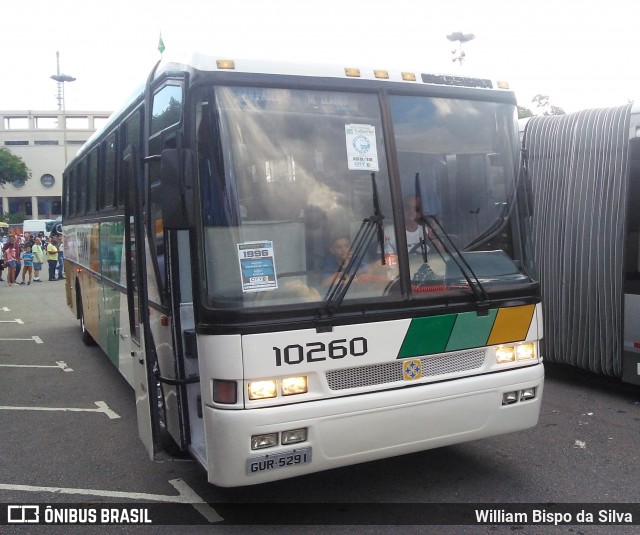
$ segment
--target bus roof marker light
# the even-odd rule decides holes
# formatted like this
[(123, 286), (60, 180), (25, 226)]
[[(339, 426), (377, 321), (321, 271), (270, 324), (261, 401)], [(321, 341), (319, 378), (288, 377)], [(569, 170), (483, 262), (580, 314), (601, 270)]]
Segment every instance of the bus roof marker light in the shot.
[(384, 70), (374, 70), (374, 75), (376, 78), (383, 79), (389, 79), (389, 75), (388, 71)]
[(401, 72), (402, 80), (407, 81), (416, 81), (416, 77), (415, 73), (409, 72)]
[(360, 71), (360, 69), (356, 68), (345, 68), (345, 75), (348, 77), (359, 77), (361, 76)]
[(218, 69), (222, 69), (233, 70), (235, 69), (235, 64), (234, 60), (217, 60), (216, 63)]
[(497, 81), (496, 83), (498, 88), (501, 89), (509, 89), (509, 83), (506, 81)]

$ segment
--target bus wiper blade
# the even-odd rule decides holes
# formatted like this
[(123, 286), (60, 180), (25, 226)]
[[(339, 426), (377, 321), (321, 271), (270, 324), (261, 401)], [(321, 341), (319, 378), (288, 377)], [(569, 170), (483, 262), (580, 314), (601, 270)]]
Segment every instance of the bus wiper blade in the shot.
[(324, 299), (325, 304), (318, 314), (318, 318), (329, 317), (334, 310), (339, 307), (347, 293), (364, 258), (376, 234), (380, 244), (381, 256), (381, 263), (385, 263), (383, 246), (384, 242), (384, 235), (383, 222), (384, 216), (381, 212), (376, 182), (375, 173), (371, 173), (374, 214), (364, 219), (353, 241), (352, 246), (351, 256), (346, 266), (332, 282)]
[[(419, 173), (415, 174), (415, 195), (418, 200), (418, 223), (423, 227), (423, 235), (426, 235), (426, 226), (431, 231), (444, 250), (455, 263), (465, 279), (475, 297), (476, 301), (478, 315), (484, 316), (488, 314), (488, 310), (491, 304), (491, 301), (484, 287), (471, 267), (439, 221), (435, 215), (425, 216), (422, 207), (422, 202), (421, 187), (419, 179)], [(423, 248), (423, 254), (426, 264), (426, 238)], [(443, 241), (441, 237), (447, 238)], [(452, 254), (451, 249), (456, 253)]]

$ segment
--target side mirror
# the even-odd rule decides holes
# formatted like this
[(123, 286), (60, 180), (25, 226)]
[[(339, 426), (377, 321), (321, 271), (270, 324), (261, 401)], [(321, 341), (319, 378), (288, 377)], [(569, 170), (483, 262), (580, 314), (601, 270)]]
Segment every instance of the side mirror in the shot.
[(160, 192), (162, 207), (163, 226), (168, 229), (181, 229), (188, 228), (193, 225), (194, 193), (193, 151), (186, 149), (164, 149), (161, 155), (160, 178)]

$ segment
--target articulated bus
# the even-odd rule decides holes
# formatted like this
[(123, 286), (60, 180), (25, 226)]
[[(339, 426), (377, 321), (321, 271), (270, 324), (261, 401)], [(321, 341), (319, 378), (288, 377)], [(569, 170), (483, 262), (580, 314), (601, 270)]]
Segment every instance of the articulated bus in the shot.
[(524, 128), (523, 145), (527, 155), (528, 174), (533, 190), (535, 213), (534, 220), (535, 252), (542, 290), (545, 332), (545, 358), (640, 385), (640, 108), (631, 104), (613, 108), (590, 109), (562, 116), (536, 117), (529, 120)]
[[(63, 201), (67, 302), (79, 320), (84, 342), (98, 343), (135, 390), (139, 434), (152, 458), (164, 450), (192, 455), (206, 469), (210, 483), (220, 486), (250, 485), (530, 428), (538, 422), (544, 373), (539, 344), (542, 333), (540, 290), (533, 268), (530, 204), (522, 178), (514, 93), (491, 80), (410, 72), (234, 61), (195, 55), (185, 62), (158, 62), (139, 91), (81, 149), (64, 173)], [(341, 255), (331, 244), (341, 239)]]

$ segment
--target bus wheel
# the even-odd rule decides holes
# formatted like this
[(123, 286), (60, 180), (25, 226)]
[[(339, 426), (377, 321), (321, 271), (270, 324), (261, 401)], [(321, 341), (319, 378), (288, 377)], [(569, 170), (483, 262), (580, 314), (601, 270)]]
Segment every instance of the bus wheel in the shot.
[(86, 328), (85, 320), (84, 315), (82, 303), (82, 299), (79, 294), (78, 301), (78, 307), (80, 318), (81, 338), (84, 344), (88, 346), (92, 346), (96, 344), (95, 340), (93, 338)]

